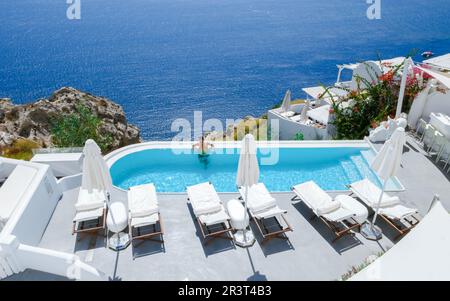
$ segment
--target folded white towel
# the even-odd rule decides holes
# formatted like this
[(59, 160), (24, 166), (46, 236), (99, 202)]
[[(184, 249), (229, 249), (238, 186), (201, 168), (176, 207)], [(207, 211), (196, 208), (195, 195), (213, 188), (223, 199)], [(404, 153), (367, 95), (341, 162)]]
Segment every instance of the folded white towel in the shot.
[(293, 187), (295, 193), (306, 203), (310, 206), (312, 210), (316, 212), (317, 215), (321, 215), (328, 214), (340, 208), (342, 206), (338, 200), (333, 200), (333, 198), (316, 184), (314, 181), (309, 181), (304, 183), (297, 185)]
[(159, 208), (155, 186), (152, 184), (145, 184), (143, 185), (135, 186), (130, 188), (128, 192), (128, 203), (130, 214), (132, 218), (143, 217), (151, 215), (159, 212)]
[(413, 208), (406, 207), (400, 204), (398, 204), (390, 207), (386, 207), (380, 208), (380, 209), (379, 213), (385, 215), (390, 218), (393, 219), (402, 219), (412, 215), (418, 213), (417, 209)]
[[(375, 208), (378, 204), (379, 198), (381, 194), (382, 190), (369, 180), (365, 179), (351, 184), (351, 188), (363, 198), (363, 201), (367, 202), (370, 207)], [(382, 199), (380, 204), (380, 208), (392, 206), (398, 204), (400, 201), (397, 196), (391, 196), (386, 193), (383, 193)]]
[(334, 201), (327, 203), (323, 204), (319, 207), (315, 209), (318, 215), (321, 215), (328, 214), (340, 208), (341, 208), (341, 204), (338, 200), (334, 200)]
[[(248, 201), (247, 205), (250, 210), (256, 212), (264, 210), (272, 207), (276, 205), (276, 201), (271, 195), (263, 183), (259, 183), (250, 187), (248, 193)], [(244, 198), (245, 195), (245, 187), (241, 188), (241, 193)]]
[(79, 211), (85, 211), (97, 209), (103, 207), (105, 203), (106, 199), (105, 193), (96, 189), (95, 189), (90, 192), (88, 190), (84, 189), (80, 189), (77, 202), (75, 205), (76, 210)]

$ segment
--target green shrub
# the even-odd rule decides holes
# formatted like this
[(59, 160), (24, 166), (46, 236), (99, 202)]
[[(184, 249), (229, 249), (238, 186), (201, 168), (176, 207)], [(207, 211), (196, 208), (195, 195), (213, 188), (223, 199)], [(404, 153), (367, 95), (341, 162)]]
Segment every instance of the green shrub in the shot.
[[(330, 122), (336, 127), (337, 134), (334, 138), (340, 140), (355, 140), (362, 139), (368, 135), (370, 128), (377, 125), (381, 122), (387, 120), (387, 116), (394, 117), (395, 115), (400, 87), (401, 78), (396, 75), (403, 65), (393, 66), (390, 71), (385, 72), (377, 78), (374, 71), (367, 69), (369, 74), (374, 74), (371, 80), (367, 80), (363, 78), (357, 78), (359, 85), (364, 84), (365, 88), (352, 91), (348, 89), (340, 88), (347, 91), (348, 95), (342, 98), (336, 99), (326, 90), (322, 96), (328, 94), (332, 100), (330, 114), (334, 114), (334, 121)], [(423, 87), (418, 82), (415, 78), (410, 78), (407, 82), (403, 104), (402, 112), (408, 112), (414, 99)]]
[(51, 130), (52, 134), (52, 143), (57, 147), (82, 147), (87, 139), (91, 139), (95, 140), (103, 152), (110, 150), (112, 143), (112, 137), (110, 134), (102, 133), (100, 131), (102, 120), (93, 114), (89, 108), (83, 105), (77, 105), (74, 113), (64, 115), (52, 120), (52, 126)]

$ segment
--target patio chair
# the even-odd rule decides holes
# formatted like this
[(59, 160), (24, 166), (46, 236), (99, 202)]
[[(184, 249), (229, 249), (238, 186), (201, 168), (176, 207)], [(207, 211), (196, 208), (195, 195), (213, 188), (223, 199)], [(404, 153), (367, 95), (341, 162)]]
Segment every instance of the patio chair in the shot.
[[(418, 224), (420, 220), (417, 209), (407, 207), (401, 204), (399, 198), (395, 196), (391, 196), (384, 192), (383, 194), (379, 209), (379, 216), (395, 229), (400, 234), (395, 239), (405, 234)], [(353, 194), (369, 207), (375, 211), (377, 207), (382, 190), (368, 179), (363, 179), (363, 180), (350, 184), (349, 187)]]
[(432, 146), (435, 136), (435, 131), (436, 131), (435, 127), (430, 124), (427, 124), (424, 129), (423, 132), (420, 142), (423, 144), (424, 151), (428, 149), (431, 144)]
[[(286, 218), (287, 211), (279, 208), (275, 199), (271, 195), (263, 183), (259, 183), (249, 187), (247, 206), (249, 212), (259, 231), (263, 238), (261, 245), (274, 238), (289, 239), (285, 234), (285, 233), (293, 230)], [(245, 199), (245, 187), (238, 187), (238, 189), (242, 199)]]
[[(132, 249), (138, 245), (133, 244), (135, 240), (141, 240), (141, 243), (147, 240), (158, 242), (162, 244), (164, 243), (163, 236), (163, 230), (155, 186), (151, 183), (132, 187), (129, 188), (128, 193), (129, 225), (129, 232)], [(147, 232), (145, 228), (151, 228), (147, 230)], [(154, 237), (159, 237), (159, 239)]]
[[(76, 233), (85, 234), (97, 234), (100, 230), (104, 231), (103, 235), (106, 235), (106, 192), (93, 189), (90, 193), (88, 190), (80, 188), (77, 202), (75, 205), (76, 213), (73, 221), (72, 236)], [(80, 235), (79, 240), (82, 239)]]
[[(303, 202), (314, 214), (312, 218), (317, 217), (324, 222), (327, 227), (335, 234), (334, 242), (346, 235), (353, 235), (352, 230), (360, 229), (361, 224), (356, 218), (356, 212), (349, 208), (345, 208), (338, 199), (334, 199), (317, 185), (314, 181), (309, 181), (294, 186), (291, 188), (295, 195), (292, 199), (292, 201), (299, 200)], [(352, 207), (356, 207), (354, 203)], [(356, 203), (359, 203), (355, 200)]]
[(186, 189), (188, 196), (188, 200), (191, 205), (198, 224), (200, 228), (204, 245), (208, 244), (212, 239), (219, 238), (232, 240), (233, 239), (230, 233), (233, 229), (230, 224), (230, 218), (225, 209), (213, 185), (208, 182), (203, 183), (187, 187)]
[(415, 137), (420, 143), (422, 140), (422, 138), (428, 123), (422, 118), (421, 117), (417, 123), (417, 126), (414, 132)]

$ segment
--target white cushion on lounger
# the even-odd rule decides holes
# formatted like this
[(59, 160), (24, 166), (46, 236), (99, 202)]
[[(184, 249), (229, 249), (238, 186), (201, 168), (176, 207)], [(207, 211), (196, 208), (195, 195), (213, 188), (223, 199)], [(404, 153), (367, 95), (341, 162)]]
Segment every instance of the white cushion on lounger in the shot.
[(187, 187), (187, 191), (189, 199), (194, 211), (195, 215), (198, 216), (205, 214), (215, 213), (221, 210), (222, 207), (220, 199), (217, 194), (213, 186), (209, 182), (203, 183)]
[(379, 213), (384, 215), (392, 219), (402, 219), (407, 217), (416, 213), (418, 213), (417, 209), (409, 208), (399, 204), (393, 206), (380, 208)]
[(265, 219), (282, 215), (287, 213), (287, 211), (279, 208), (276, 204), (275, 206), (272, 207), (258, 212), (252, 212), (252, 214), (255, 218), (260, 219)]
[(81, 211), (77, 212), (73, 220), (75, 222), (80, 222), (92, 220), (96, 219), (102, 216), (103, 215), (104, 207), (101, 207), (103, 208), (99, 208), (90, 210)]
[(213, 225), (228, 221), (230, 218), (226, 212), (223, 206), (222, 205), (220, 210), (214, 213), (199, 215), (199, 219), (201, 223), (206, 225), (207, 226)]
[(302, 200), (308, 204), (314, 212), (315, 211), (318, 215), (322, 215), (330, 213), (340, 208), (341, 206), (340, 202), (335, 200), (335, 201), (313, 181), (310, 181), (297, 185), (293, 187), (294, 191), (300, 196)]
[(104, 206), (104, 204), (106, 200), (105, 193), (96, 189), (92, 189), (92, 193), (85, 189), (80, 189), (77, 202), (75, 205), (76, 210), (79, 211), (83, 211), (92, 210), (105, 207)]
[(322, 216), (326, 219), (333, 222), (340, 222), (348, 219), (355, 216), (355, 213), (345, 208), (340, 207), (332, 212), (320, 215)]
[[(272, 207), (276, 205), (276, 201), (271, 195), (263, 183), (259, 183), (250, 187), (248, 193), (248, 201), (247, 205), (250, 210), (256, 212), (264, 210)], [(245, 189), (243, 186), (240, 190), (242, 196), (245, 196)]]
[(328, 123), (329, 115), (330, 105), (324, 105), (317, 108), (307, 111), (307, 116), (312, 119), (316, 121), (325, 125)]
[(156, 224), (159, 220), (159, 214), (157, 213), (153, 213), (153, 214), (146, 216), (142, 217), (138, 217), (132, 218), (130, 223), (132, 227), (142, 227), (144, 226)]
[(148, 216), (159, 212), (158, 202), (157, 197), (156, 190), (154, 184), (145, 184), (143, 185), (135, 186), (130, 188), (128, 192), (128, 202), (130, 214), (132, 218)]
[[(353, 192), (357, 194), (366, 204), (373, 208), (376, 208), (378, 203), (381, 192), (381, 189), (374, 184), (366, 178), (360, 181), (353, 183), (350, 185)], [(380, 204), (380, 208), (392, 206), (398, 204), (400, 201), (398, 197), (394, 196), (390, 196), (386, 193), (384, 193)]]

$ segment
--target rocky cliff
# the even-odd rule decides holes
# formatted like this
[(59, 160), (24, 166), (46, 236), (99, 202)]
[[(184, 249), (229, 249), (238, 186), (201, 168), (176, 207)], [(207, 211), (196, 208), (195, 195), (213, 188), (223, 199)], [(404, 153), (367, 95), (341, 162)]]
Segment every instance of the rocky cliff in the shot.
[(51, 122), (55, 117), (74, 113), (77, 105), (81, 104), (89, 108), (91, 112), (102, 120), (100, 132), (110, 134), (113, 140), (112, 150), (130, 144), (137, 143), (141, 141), (139, 129), (135, 126), (128, 123), (124, 112), (121, 106), (106, 98), (92, 95), (75, 89), (70, 87), (63, 87), (55, 92), (47, 99), (40, 99), (33, 103), (21, 105), (14, 105), (10, 99), (0, 99), (0, 147), (10, 146), (13, 142), (22, 137), (36, 142), (43, 147), (48, 147), (52, 146), (51, 139)]

